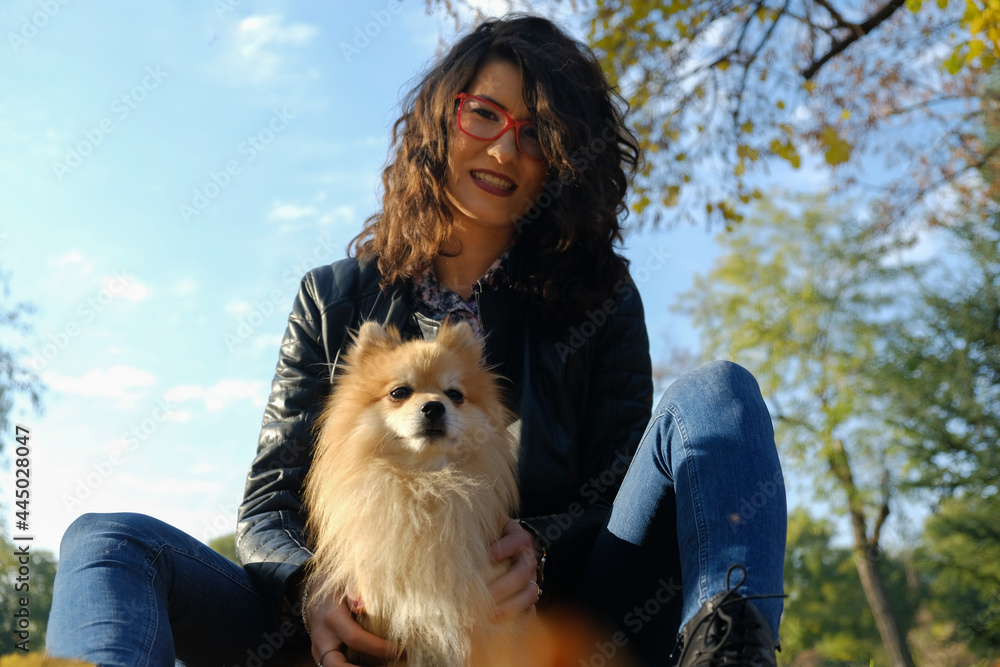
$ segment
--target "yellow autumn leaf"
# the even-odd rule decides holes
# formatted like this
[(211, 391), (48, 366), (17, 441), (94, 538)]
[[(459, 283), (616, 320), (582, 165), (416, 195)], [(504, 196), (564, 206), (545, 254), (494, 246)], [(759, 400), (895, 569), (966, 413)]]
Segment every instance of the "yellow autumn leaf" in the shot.
[(798, 169), (801, 164), (801, 159), (794, 146), (790, 141), (784, 142), (774, 139), (771, 142), (769, 147), (772, 153), (788, 161), (794, 168)]
[(965, 60), (962, 54), (964, 44), (963, 44), (956, 47), (949, 59), (944, 62), (944, 66), (950, 74), (955, 75), (961, 70), (964, 64)]
[(716, 66), (721, 70), (724, 71), (728, 69), (729, 67), (729, 62), (724, 60), (719, 62), (718, 62)]
[(743, 144), (739, 144), (737, 147), (737, 154), (741, 159), (746, 159), (748, 158), (753, 161), (759, 160), (759, 151), (750, 147), (750, 146)]
[(825, 158), (829, 165), (836, 165), (846, 162), (850, 159), (852, 146), (847, 141), (840, 137), (835, 128), (831, 127), (827, 127), (823, 132), (822, 143), (826, 148), (825, 153)]
[(779, 109), (783, 109), (785, 108), (785, 104), (782, 100), (778, 100), (776, 103), (777, 108)]
[(667, 192), (662, 201), (663, 205), (667, 207), (673, 207), (677, 205), (679, 201), (679, 195), (680, 187), (675, 185), (667, 187)]
[(965, 63), (969, 63), (985, 49), (984, 41), (976, 39), (971, 41), (968, 43), (969, 51), (965, 58)]

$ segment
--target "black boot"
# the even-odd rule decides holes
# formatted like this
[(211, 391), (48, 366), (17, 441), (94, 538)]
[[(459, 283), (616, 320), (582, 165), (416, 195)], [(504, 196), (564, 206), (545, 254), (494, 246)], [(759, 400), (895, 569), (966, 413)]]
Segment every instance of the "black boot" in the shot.
[[(784, 597), (780, 595), (761, 595), (744, 597), (736, 593), (736, 589), (746, 580), (746, 571), (741, 565), (731, 566), (727, 574), (727, 590), (706, 602), (692, 619), (686, 624), (678, 638), (678, 645), (671, 657), (679, 655), (672, 664), (681, 667), (776, 667), (775, 651), (780, 649), (773, 637), (768, 623), (749, 599)], [(735, 586), (730, 586), (729, 578), (734, 569), (741, 569), (743, 577)]]

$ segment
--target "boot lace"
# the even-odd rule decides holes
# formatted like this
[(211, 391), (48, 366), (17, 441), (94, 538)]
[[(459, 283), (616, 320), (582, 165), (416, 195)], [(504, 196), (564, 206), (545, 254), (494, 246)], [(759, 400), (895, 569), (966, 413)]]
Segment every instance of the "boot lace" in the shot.
[[(714, 610), (699, 621), (689, 634), (693, 637), (706, 624), (716, 623), (714, 630), (706, 637), (712, 644), (706, 649), (697, 649), (694, 655), (696, 667), (764, 667), (775, 663), (765, 657), (770, 649), (774, 648), (780, 651), (780, 644), (776, 643), (771, 647), (761, 645), (755, 631), (763, 627), (760, 622), (746, 614), (738, 614), (736, 619), (726, 611), (725, 606), (750, 600), (788, 597), (782, 594), (739, 595), (736, 591), (747, 579), (746, 569), (737, 563), (727, 570), (725, 595), (717, 602)], [(683, 635), (678, 635), (678, 648), (681, 652), (677, 664), (682, 664), (686, 654), (683, 645)], [(742, 578), (734, 585), (730, 584), (734, 570), (739, 570)]]

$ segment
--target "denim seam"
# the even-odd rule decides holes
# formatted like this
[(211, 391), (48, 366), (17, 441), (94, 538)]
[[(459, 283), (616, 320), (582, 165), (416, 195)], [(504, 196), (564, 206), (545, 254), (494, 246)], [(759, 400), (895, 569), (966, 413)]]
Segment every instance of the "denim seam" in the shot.
[[(644, 431), (635, 452), (633, 454), (633, 461), (638, 458), (640, 449), (644, 446), (652, 446), (647, 444), (646, 436), (653, 430), (654, 426), (665, 414), (666, 409), (651, 418)], [(612, 513), (614, 510), (614, 504), (617, 500), (618, 496), (625, 487), (630, 474), (632, 474), (633, 466), (629, 465), (623, 478), (612, 504)]]
[[(697, 535), (699, 576), (697, 577), (698, 595), (697, 600), (707, 599), (708, 595), (704, 573), (708, 571), (707, 528), (703, 510), (697, 501), (699, 485), (685, 422), (682, 417), (678, 407), (672, 404), (663, 407), (665, 412), (670, 412), (677, 427), (681, 442), (685, 455), (685, 464), (691, 497)], [(676, 475), (675, 477), (675, 493), (676, 489)]]
[(148, 569), (146, 590), (148, 598), (148, 603), (147, 607), (151, 612), (151, 622), (148, 628), (149, 631), (145, 639), (142, 653), (146, 658), (145, 662), (143, 663), (144, 667), (148, 666), (152, 657), (152, 647), (157, 633), (160, 620), (159, 615), (160, 610), (156, 603), (157, 597), (155, 593), (156, 563), (166, 545), (161, 543), (156, 549), (155, 554), (147, 558)]

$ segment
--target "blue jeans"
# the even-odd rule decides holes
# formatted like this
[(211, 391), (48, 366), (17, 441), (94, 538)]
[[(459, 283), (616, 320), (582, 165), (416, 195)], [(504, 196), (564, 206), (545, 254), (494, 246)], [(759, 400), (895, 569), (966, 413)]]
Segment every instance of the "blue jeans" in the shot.
[[(678, 379), (667, 389), (655, 410), (616, 497), (608, 522), (598, 535), (583, 575), (583, 590), (588, 602), (608, 627), (607, 640), (596, 642), (593, 664), (610, 663), (610, 653), (628, 651), (650, 664), (664, 665), (681, 629), (707, 600), (727, 589), (727, 572), (732, 565), (743, 565), (747, 578), (737, 591), (744, 596), (782, 593), (787, 514), (784, 483), (776, 449), (771, 421), (755, 378), (740, 365), (717, 361)], [(777, 636), (783, 601), (779, 598), (753, 600)], [(731, 585), (742, 579), (734, 573)]]
[[(740, 594), (781, 594), (786, 526), (785, 491), (769, 416), (754, 378), (740, 366), (720, 361), (680, 378), (668, 389), (658, 405), (623, 482), (606, 526), (601, 530), (591, 552), (581, 588), (586, 600), (610, 625), (607, 636), (598, 637), (591, 665), (611, 664), (613, 654), (628, 651), (652, 664), (664, 664), (680, 628), (708, 599), (726, 589), (726, 572), (732, 564), (742, 565), (748, 574)], [(308, 647), (292, 648), (291, 627), (275, 622), (244, 571), (185, 533), (157, 520), (133, 513), (81, 516), (64, 535), (48, 632), (48, 649), (51, 655), (84, 658), (99, 665), (173, 665), (175, 655), (189, 665), (269, 665), (283, 652), (308, 657)], [(755, 601), (776, 635), (783, 602), (778, 598)]]
[(309, 661), (308, 647), (303, 648), (291, 622), (275, 620), (244, 570), (190, 536), (154, 518), (138, 514), (84, 514), (70, 526), (63, 538), (47, 632), (47, 652), (54, 656), (85, 659), (100, 666), (144, 666), (173, 667), (177, 658), (189, 665), (246, 665), (250, 667), (283, 664), (291, 654)]

